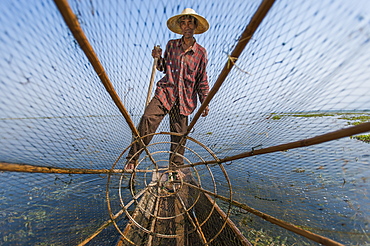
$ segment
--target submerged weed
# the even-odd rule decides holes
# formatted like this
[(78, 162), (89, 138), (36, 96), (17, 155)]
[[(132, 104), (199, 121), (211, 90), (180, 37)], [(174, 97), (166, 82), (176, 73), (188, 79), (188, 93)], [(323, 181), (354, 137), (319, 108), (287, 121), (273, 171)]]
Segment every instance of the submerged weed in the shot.
[(352, 139), (356, 139), (367, 143), (370, 143), (370, 134), (366, 134), (368, 135), (361, 135), (353, 136), (349, 137)]

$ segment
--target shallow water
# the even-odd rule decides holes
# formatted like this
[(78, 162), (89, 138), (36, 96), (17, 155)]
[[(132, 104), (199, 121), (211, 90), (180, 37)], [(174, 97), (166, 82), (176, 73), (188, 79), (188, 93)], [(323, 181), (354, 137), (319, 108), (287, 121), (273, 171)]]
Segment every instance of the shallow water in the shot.
[[(228, 163), (224, 165), (232, 184), (233, 198), (263, 212), (348, 245), (364, 245), (369, 242), (370, 202), (369, 198), (370, 162), (370, 144), (359, 141), (348, 137), (322, 144), (280, 152), (250, 157)], [(107, 179), (106, 175), (67, 175), (0, 172), (0, 239), (3, 245), (73, 245), (89, 236), (101, 225), (109, 219), (105, 195)], [(72, 127), (69, 133), (59, 138), (26, 126), (26, 121), (18, 120), (11, 130), (18, 135), (9, 135), (9, 129), (2, 128), (1, 146), (7, 146), (1, 150), (1, 161), (14, 162), (42, 165), (54, 165), (64, 167), (110, 168), (132, 137), (123, 137), (119, 134), (108, 134), (94, 131), (94, 127), (84, 127), (83, 131)], [(301, 137), (312, 136), (347, 126), (345, 120), (339, 120), (335, 117), (321, 117), (319, 118), (296, 118), (292, 121), (279, 122), (270, 120), (260, 124), (260, 129), (272, 129), (251, 144), (247, 141), (248, 137), (237, 133), (233, 139), (224, 139), (217, 135), (217, 125), (211, 135), (196, 132), (191, 136), (208, 145), (220, 158), (251, 150), (259, 140), (263, 147), (284, 143), (279, 133), (289, 132), (294, 137), (296, 132), (302, 132)], [(265, 228), (271, 236), (289, 237), (288, 245), (298, 242), (302, 239), (238, 209), (234, 207), (232, 217), (246, 235), (251, 228), (258, 229)], [(211, 168), (219, 194), (227, 196), (229, 191), (225, 177), (219, 168), (216, 166)], [(214, 190), (208, 171), (202, 167), (198, 167), (203, 187), (209, 190)], [(112, 226), (98, 239), (102, 242), (114, 242), (119, 235)], [(43, 119), (37, 121), (40, 126), (53, 122), (54, 126), (62, 127), (63, 121), (59, 119)], [(188, 146), (198, 153), (203, 153), (204, 149), (188, 141)], [(102, 119), (88, 118), (86, 126), (95, 126)], [(246, 130), (249, 126), (239, 125), (239, 131)], [(127, 188), (123, 198), (131, 199)], [(115, 117), (111, 117), (105, 124), (111, 125)], [(320, 131), (311, 126), (323, 125)], [(69, 135), (73, 135), (73, 139), (63, 142)], [(158, 136), (159, 141), (167, 138)], [(301, 130), (305, 124), (307, 131)], [(190, 155), (189, 160), (197, 159)], [(163, 154), (163, 159), (167, 158), (167, 154)], [(50, 237), (51, 229), (54, 236)], [(218, 141), (212, 143), (212, 138)], [(165, 145), (159, 148), (169, 148)], [(97, 140), (100, 144), (94, 145)]]

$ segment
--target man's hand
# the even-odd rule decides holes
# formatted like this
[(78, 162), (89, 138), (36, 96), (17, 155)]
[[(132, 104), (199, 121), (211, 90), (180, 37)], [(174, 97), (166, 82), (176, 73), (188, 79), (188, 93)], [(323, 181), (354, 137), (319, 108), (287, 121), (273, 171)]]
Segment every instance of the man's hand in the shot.
[(155, 58), (160, 59), (162, 54), (162, 50), (159, 46), (155, 46), (152, 51), (152, 57)]
[(201, 116), (204, 117), (206, 117), (208, 115), (209, 111), (209, 106), (207, 106), (203, 112)]

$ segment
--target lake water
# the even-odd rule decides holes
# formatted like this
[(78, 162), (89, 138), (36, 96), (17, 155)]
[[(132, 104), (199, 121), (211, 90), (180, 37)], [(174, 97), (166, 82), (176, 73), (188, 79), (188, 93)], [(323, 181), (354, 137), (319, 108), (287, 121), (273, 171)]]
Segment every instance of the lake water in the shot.
[[(369, 183), (370, 179), (370, 144), (359, 141), (348, 137), (319, 145), (245, 158), (224, 165), (232, 184), (234, 199), (261, 211), (347, 245), (365, 245), (369, 243), (370, 201)], [(107, 180), (107, 175), (71, 175), (0, 172), (0, 245), (75, 245), (90, 235), (109, 218), (105, 195)], [(86, 168), (110, 168), (131, 139), (128, 129), (122, 120), (113, 117), (105, 118), (96, 117), (81, 119), (83, 127), (70, 124), (66, 127), (66, 119), (53, 119), (13, 120), (11, 124), (2, 122), (0, 148), (1, 161), (51, 166)], [(228, 139), (222, 136), (221, 128), (215, 125), (211, 133), (195, 131), (191, 136), (203, 143), (214, 151), (219, 158), (247, 151), (260, 144), (265, 147), (283, 143), (284, 134), (288, 133), (299, 139), (327, 132), (345, 127), (347, 122), (336, 117), (320, 117), (316, 118), (294, 118), (294, 121), (268, 121), (259, 123), (259, 129), (270, 129), (267, 135), (253, 132), (248, 135), (239, 133), (251, 126), (245, 125), (232, 126), (234, 137)], [(258, 230), (262, 228), (273, 237), (287, 237), (287, 246), (300, 242), (310, 245), (314, 244), (237, 208), (232, 209), (232, 218), (247, 236), (251, 228)], [(114, 227), (112, 225), (96, 238), (93, 245), (111, 245), (119, 236)], [(227, 196), (228, 192), (227, 181), (217, 166), (212, 168), (219, 194)], [(212, 191), (213, 185), (204, 168), (198, 166), (204, 188)], [(198, 153), (205, 151), (197, 145), (188, 141), (188, 146)], [(154, 141), (168, 141), (168, 137), (158, 136)], [(46, 126), (52, 126), (53, 130), (45, 132)], [(162, 145), (162, 149), (167, 150), (169, 145)], [(63, 129), (63, 133), (54, 134)], [(259, 137), (251, 141), (252, 136)], [(131, 199), (127, 191), (127, 199)], [(319, 131), (316, 126), (322, 126)]]

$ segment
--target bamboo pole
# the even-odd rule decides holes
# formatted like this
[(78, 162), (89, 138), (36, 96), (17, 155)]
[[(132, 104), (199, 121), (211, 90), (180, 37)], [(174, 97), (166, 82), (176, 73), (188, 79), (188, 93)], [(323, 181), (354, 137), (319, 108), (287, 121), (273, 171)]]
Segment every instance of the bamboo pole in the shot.
[(354, 135), (370, 131), (370, 122), (367, 122), (354, 126), (332, 132), (324, 134), (314, 137), (297, 141), (279, 145), (273, 146), (266, 148), (244, 152), (240, 154), (229, 157), (223, 159), (203, 162), (199, 162), (188, 165), (179, 166), (178, 169), (183, 168), (191, 167), (199, 165), (212, 164), (219, 163), (223, 163), (245, 158), (251, 156), (264, 154), (287, 150), (297, 148), (309, 146), (318, 144), (339, 139), (344, 137), (348, 137)]
[[(90, 242), (93, 239), (99, 234), (106, 228), (112, 224), (113, 223), (113, 219), (110, 219), (102, 224), (95, 232), (83, 241), (78, 244), (78, 246), (83, 246)], [(121, 215), (125, 212), (122, 210), (121, 209), (118, 213), (113, 216), (115, 220), (117, 218)]]
[(224, 201), (256, 215), (264, 219), (265, 220), (284, 228), (295, 233), (305, 237), (313, 241), (329, 246), (344, 246), (344, 245), (333, 240), (311, 232), (296, 226), (285, 221), (281, 220), (269, 215), (250, 207), (245, 204), (236, 201), (214, 193), (199, 187), (186, 182), (183, 183), (188, 186), (203, 192), (207, 194), (220, 199)]
[(236, 236), (240, 241), (242, 245), (240, 246), (252, 246), (251, 244), (239, 229), (230, 218), (230, 216), (224, 212), (212, 198), (208, 194), (204, 194), (209, 203), (213, 204), (214, 207), (216, 211), (223, 220), (226, 220), (226, 222), (230, 229), (234, 232)]
[[(175, 212), (177, 208), (178, 209), (182, 209), (183, 213), (185, 213), (187, 216), (189, 220), (192, 225), (196, 230), (204, 245), (209, 245), (206, 243), (208, 243), (204, 233), (198, 220), (196, 216), (194, 216), (192, 217), (189, 213), (184, 202), (181, 198), (179, 194), (176, 194), (176, 197), (178, 202), (174, 201), (175, 205)], [(184, 237), (180, 238), (177, 238), (177, 245), (184, 245), (185, 239), (185, 235), (181, 235)], [(181, 224), (184, 229), (184, 224), (180, 223), (176, 223), (179, 224)], [(183, 220), (185, 220), (185, 216), (183, 216)], [(181, 219), (178, 217), (174, 219), (179, 219), (177, 220)]]
[[(150, 82), (148, 88), (147, 96), (146, 100), (145, 107), (150, 103), (152, 91), (154, 83), (155, 76), (156, 72), (156, 68), (158, 60), (158, 58), (154, 58), (152, 68)], [(158, 45), (153, 47), (155, 48), (153, 49), (160, 49), (160, 46)]]
[[(160, 198), (156, 197), (153, 199), (155, 200), (154, 205), (153, 218), (151, 222), (150, 231), (154, 232), (155, 231), (155, 227), (157, 220), (157, 218), (159, 210)], [(149, 234), (148, 241), (148, 246), (152, 246), (153, 244), (153, 235), (151, 234)], [(159, 193), (159, 188), (157, 188), (158, 190)]]
[[(71, 174), (98, 174), (121, 173), (132, 173), (132, 170), (116, 169), (94, 169), (72, 168), (66, 168), (52, 167), (24, 164), (8, 163), (4, 162), (0, 162), (0, 171), (22, 172), (33, 173), (48, 173)], [(140, 169), (136, 169), (135, 172), (140, 173), (148, 173), (155, 172), (152, 170)], [(154, 171), (164, 171), (168, 169), (162, 168)]]
[(187, 131), (184, 135), (188, 135), (203, 112), (220, 88), (223, 83), (233, 67), (235, 62), (239, 57), (242, 52), (265, 17), (272, 6), (275, 0), (264, 0), (260, 5), (243, 32), (238, 42), (233, 51), (229, 57), (224, 67), (216, 81), (213, 87), (204, 101), (195, 115), (193, 119), (189, 125)]
[(156, 163), (143, 141), (140, 137), (140, 135), (131, 118), (127, 110), (123, 104), (117, 93), (114, 88), (105, 70), (97, 56), (93, 48), (89, 42), (78, 21), (77, 16), (73, 12), (69, 5), (67, 0), (54, 0), (54, 1), (60, 12), (64, 20), (67, 25), (81, 48), (84, 52), (104, 86), (114, 102), (124, 117), (132, 132), (134, 136), (138, 138), (145, 151), (148, 155), (153, 164), (156, 165)]
[[(265, 17), (275, 1), (276, 0), (264, 0), (260, 5), (243, 32), (238, 42), (223, 68), (214, 85), (205, 99), (198, 110), (193, 119), (190, 123), (185, 134), (183, 136), (178, 145), (174, 151), (176, 154), (180, 147), (185, 143), (186, 137), (191, 131), (205, 109), (218, 91), (233, 67), (236, 61), (239, 57), (242, 52)], [(173, 162), (171, 158), (170, 163)]]
[(154, 58), (153, 63), (151, 77), (150, 82), (148, 88), (147, 96), (146, 100), (145, 107), (150, 103), (152, 91), (153, 89), (154, 80), (156, 71), (156, 64), (158, 60), (158, 58)]
[(24, 164), (19, 164), (0, 162), (0, 171), (24, 172), (31, 173), (49, 173), (70, 174), (107, 174), (112, 172), (115, 173), (121, 173), (125, 172), (121, 169), (116, 169), (112, 170), (106, 169), (93, 169), (71, 168), (63, 168), (53, 167), (39, 166)]
[(97, 56), (93, 48), (89, 42), (80, 25), (76, 16), (73, 12), (69, 5), (67, 0), (54, 0), (55, 3), (63, 17), (67, 25), (81, 48), (84, 52), (109, 94), (120, 111), (126, 120), (128, 124), (135, 136), (140, 136), (128, 112), (124, 106), (122, 102), (114, 88), (105, 70)]

